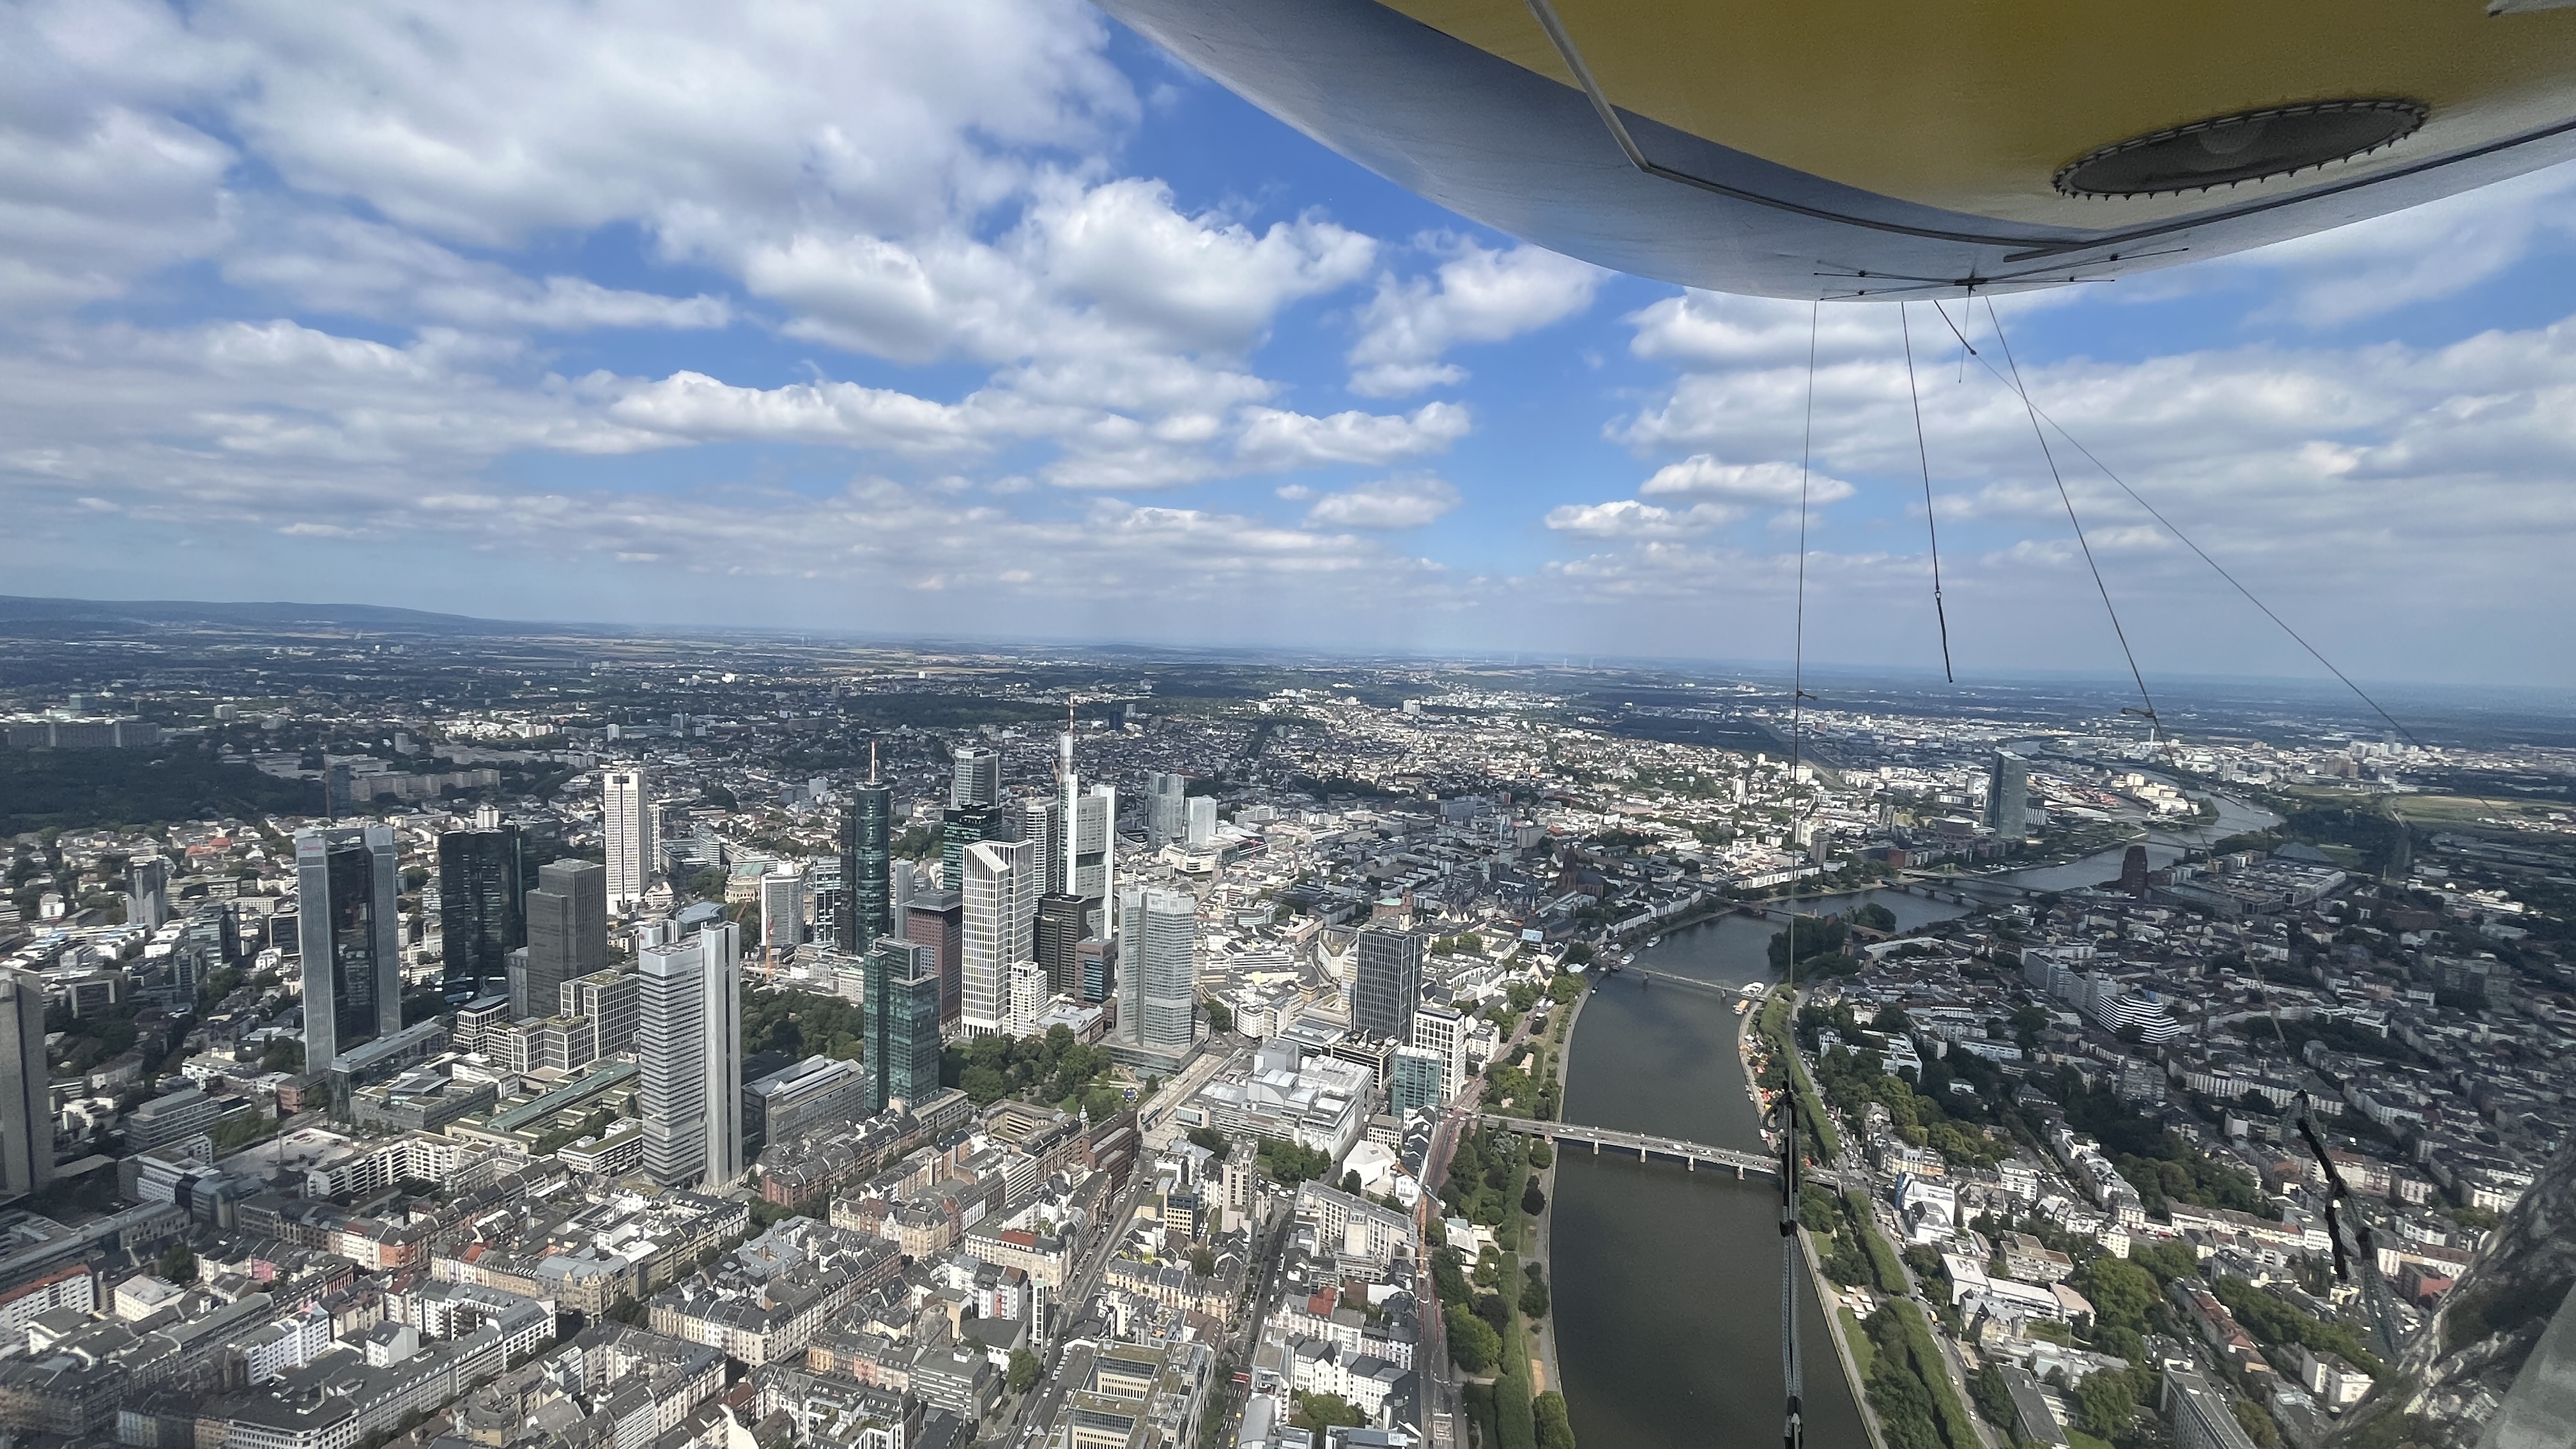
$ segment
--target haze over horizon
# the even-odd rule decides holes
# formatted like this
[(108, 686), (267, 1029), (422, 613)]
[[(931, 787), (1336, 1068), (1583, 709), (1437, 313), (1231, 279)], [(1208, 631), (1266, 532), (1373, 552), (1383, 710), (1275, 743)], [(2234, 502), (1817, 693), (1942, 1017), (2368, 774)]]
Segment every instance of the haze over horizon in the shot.
[[(1789, 655), (1809, 321), (1807, 305), (1703, 294), (1598, 271), (1465, 222), (1322, 150), (1072, 0), (994, 0), (929, 7), (777, 4), (721, 16), (650, 6), (610, 19), (567, 4), (465, 5), (326, 15), (259, 0), (175, 9), (134, 2), (18, 6), (0, 24), (0, 557), (9, 593), (107, 598), (332, 599), (491, 617), (1200, 645), (1756, 661)], [(2382, 221), (2135, 281), (2002, 299), (2000, 317), (2038, 401), (2355, 677), (2564, 687), (2576, 681), (2568, 458), (2576, 414), (2576, 172), (2563, 167)], [(1909, 317), (1961, 678), (2123, 668), (2021, 405), (1919, 304)], [(1821, 309), (1809, 491), (1807, 656), (1861, 667), (1939, 666), (1899, 313), (1848, 303)], [(2083, 461), (2058, 458), (2147, 675), (2318, 676), (2299, 650)], [(1988, 309), (1948, 313), (1991, 356)]]

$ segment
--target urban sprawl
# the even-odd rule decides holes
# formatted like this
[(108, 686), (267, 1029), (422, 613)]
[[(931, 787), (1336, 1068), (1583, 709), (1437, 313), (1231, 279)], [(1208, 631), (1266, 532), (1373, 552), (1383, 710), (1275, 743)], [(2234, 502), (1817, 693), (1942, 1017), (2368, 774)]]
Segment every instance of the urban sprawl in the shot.
[[(1810, 1174), (1798, 1206), (1842, 1359), (1883, 1447), (2319, 1445), (2399, 1362), (2567, 1139), (2576, 1033), (2569, 752), (2522, 745), (2427, 747), (2291, 724), (2165, 739), (2115, 709), (1957, 715), (1784, 703), (1777, 687), (1601, 671), (1150, 663), (756, 644), (293, 637), (55, 650), (80, 685), (3, 694), (10, 871), (0, 915), (0, 1425), (22, 1442), (164, 1449), (969, 1449), (1571, 1449), (1540, 1230), (1564, 1153), (1630, 1150), (1558, 1121), (1573, 1026), (1590, 992), (1666, 988), (1649, 943), (1734, 912), (1769, 915), (1777, 981), (1748, 987), (1730, 1056)], [(1927, 924), (1819, 897), (1875, 885), (1948, 907)], [(2003, 872), (2096, 856), (2099, 879), (2043, 892)], [(2221, 797), (2265, 824), (2221, 838)]]

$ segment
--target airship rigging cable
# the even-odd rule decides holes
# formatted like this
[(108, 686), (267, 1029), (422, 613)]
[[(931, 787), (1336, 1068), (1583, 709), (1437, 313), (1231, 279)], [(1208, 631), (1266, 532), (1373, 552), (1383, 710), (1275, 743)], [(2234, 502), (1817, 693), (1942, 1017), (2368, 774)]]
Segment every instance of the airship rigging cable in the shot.
[[(1795, 1266), (1799, 1250), (1799, 1125), (1794, 1088), (1784, 1081), (1781, 1102), (1781, 1347), (1785, 1390), (1784, 1449), (1803, 1449), (1803, 1388), (1797, 1331)], [(1793, 630), (1793, 682), (1790, 785), (1794, 800), (1798, 785), (1803, 703), (1808, 697), (1803, 688), (1803, 607), (1817, 346), (1821, 302), (1811, 303), (1811, 331), (1801, 468), (1799, 547)], [(1787, 989), (1794, 1002), (1797, 916), (1793, 910), (1789, 924)], [(1793, 1035), (1785, 1046), (1793, 1059), (1796, 1048)], [(1795, 1071), (1794, 1060), (1784, 1064), (1784, 1071)], [(1804, 814), (1793, 810), (1793, 820), (1804, 820)], [(1793, 824), (1793, 842), (1799, 829)]]
[(1908, 304), (1900, 302), (1898, 309), (1906, 363), (1909, 392), (1923, 481), (1933, 585), (1933, 597), (1947, 682), (1956, 684), (1946, 625), (1938, 550), (1937, 527), (1915, 368), (1911, 349)]
[(2344, 686), (2390, 728), (2419, 749), (2431, 748), (2232, 573), (2149, 501), (2017, 385), (2017, 377), (2007, 377), (1969, 343), (1937, 299), (1931, 303), (1963, 347), (1961, 362), (1972, 355), (2003, 385), (2019, 393), (2028, 410), (2104, 475), (2110, 482), (2182, 544)]
[(2122, 711), (2142, 713), (2149, 724), (2153, 738), (2159, 742), (2165, 740), (2155, 706), (2104, 581), (2051, 450), (2037, 410), (2023, 382), (1990, 295), (1985, 303), (2012, 376), (2009, 384), (2025, 404), (2033, 430), (2085, 560), (2143, 702), (2143, 711)]

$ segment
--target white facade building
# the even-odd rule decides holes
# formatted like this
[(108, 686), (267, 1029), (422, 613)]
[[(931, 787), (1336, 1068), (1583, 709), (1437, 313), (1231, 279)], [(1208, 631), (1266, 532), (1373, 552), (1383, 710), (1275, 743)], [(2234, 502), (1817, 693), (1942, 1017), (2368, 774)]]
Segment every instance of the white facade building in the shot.
[(641, 1007), (638, 1040), (645, 1171), (669, 1187), (699, 1184), (718, 1190), (738, 1180), (743, 1172), (739, 927), (728, 922), (706, 926), (683, 943), (645, 947), (638, 955)]
[(615, 914), (632, 913), (653, 881), (659, 848), (657, 823), (648, 774), (641, 766), (607, 771), (603, 776), (603, 826), (605, 839), (608, 909)]

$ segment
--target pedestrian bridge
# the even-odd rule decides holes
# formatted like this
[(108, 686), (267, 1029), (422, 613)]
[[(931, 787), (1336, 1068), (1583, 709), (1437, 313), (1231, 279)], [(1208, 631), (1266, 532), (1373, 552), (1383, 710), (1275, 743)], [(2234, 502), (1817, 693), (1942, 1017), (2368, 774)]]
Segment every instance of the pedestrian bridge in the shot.
[[(1517, 1134), (1544, 1139), (1560, 1150), (1573, 1145), (1587, 1145), (1596, 1156), (1605, 1150), (1634, 1154), (1642, 1161), (1678, 1162), (1691, 1171), (1702, 1165), (1731, 1170), (1739, 1180), (1752, 1173), (1777, 1178), (1779, 1159), (1765, 1155), (1678, 1139), (1560, 1122), (1534, 1120), (1494, 1114), (1476, 1114), (1478, 1119)], [(1806, 1179), (1840, 1187), (1841, 1175), (1830, 1169), (1808, 1168)]]

